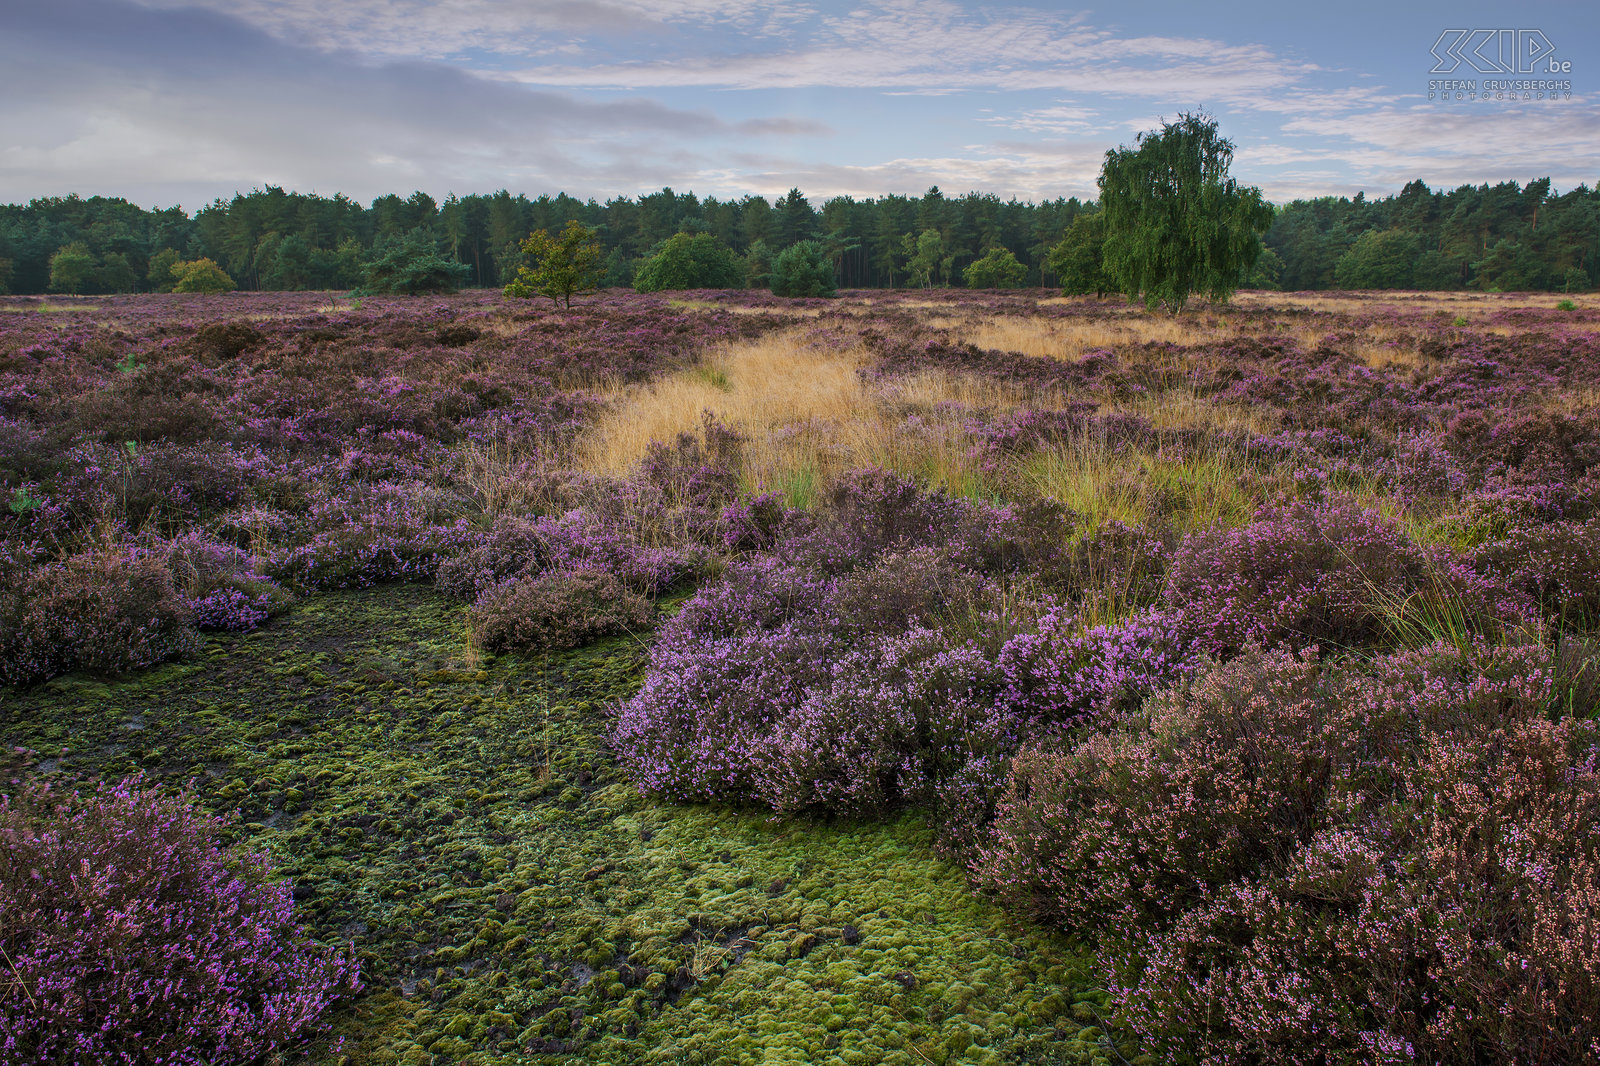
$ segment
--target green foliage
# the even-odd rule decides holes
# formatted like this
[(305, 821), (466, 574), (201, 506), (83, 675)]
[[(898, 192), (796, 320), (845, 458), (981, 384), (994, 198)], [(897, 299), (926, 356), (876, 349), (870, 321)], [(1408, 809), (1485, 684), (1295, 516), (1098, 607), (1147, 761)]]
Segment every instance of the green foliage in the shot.
[(963, 274), (968, 288), (981, 289), (1014, 288), (1023, 286), (1027, 276), (1027, 269), (1010, 250), (998, 246), (993, 248), (983, 257), (968, 265)]
[(907, 258), (906, 267), (912, 285), (927, 288), (932, 287), (935, 277), (948, 262), (943, 237), (936, 229), (926, 229), (914, 238), (909, 232), (902, 239), (903, 252)]
[(764, 239), (757, 239), (749, 247), (744, 258), (745, 262), (745, 276), (746, 286), (752, 288), (766, 288), (770, 286), (772, 266), (772, 253)]
[(814, 241), (801, 241), (779, 253), (772, 263), (770, 286), (775, 295), (790, 297), (831, 297), (836, 291), (833, 267), (820, 244)]
[(1261, 246), (1259, 235), (1271, 225), (1274, 213), (1255, 187), (1241, 186), (1229, 174), (1234, 144), (1221, 136), (1214, 118), (1188, 113), (1157, 131), (1140, 134), (1136, 147), (1109, 150), (1099, 178), (1106, 229), (1104, 261), (1107, 272), (1132, 299), (1143, 299), (1149, 308), (1162, 304), (1176, 313), (1194, 292), (1214, 301), (1225, 301), (1256, 262)]
[(1545, 287), (1544, 267), (1530, 245), (1506, 237), (1494, 243), (1480, 261), (1473, 264), (1474, 275), (1473, 287), (1486, 291), (1510, 292), (1541, 289)]
[[(1589, 287), (1589, 276), (1581, 267), (1573, 266), (1568, 269), (1564, 275), (1562, 291), (1569, 294), (1586, 292)], [(0, 283), (5, 279), (0, 275)]]
[(1416, 266), (1420, 251), (1415, 235), (1399, 229), (1370, 230), (1360, 235), (1350, 249), (1339, 258), (1335, 266), (1335, 280), (1342, 289), (1408, 289), (1414, 287)]
[(466, 280), (470, 272), (467, 266), (439, 254), (435, 239), (420, 227), (401, 237), (380, 238), (374, 247), (375, 257), (364, 264), (364, 289), (369, 292), (414, 295), (424, 293), (446, 293), (456, 291)]
[(182, 293), (195, 293), (212, 294), (233, 291), (236, 287), (235, 281), (219, 265), (208, 257), (193, 261), (181, 261), (173, 265), (170, 272), (175, 281), (172, 291)]
[(1071, 224), (1061, 242), (1054, 246), (1049, 253), (1048, 262), (1066, 295), (1084, 295), (1092, 292), (1098, 297), (1116, 289), (1115, 282), (1105, 273), (1103, 262), (1105, 235), (1105, 217), (1103, 211), (1078, 215)]
[(571, 307), (572, 296), (594, 291), (606, 271), (604, 253), (595, 230), (571, 219), (558, 237), (551, 237), (548, 231), (540, 229), (530, 234), (520, 245), (520, 252), (531, 262), (520, 267), (515, 278), (504, 290), (507, 297), (526, 298), (546, 296), (559, 306)]
[(150, 257), (146, 280), (152, 291), (166, 293), (172, 291), (176, 281), (172, 268), (183, 260), (181, 254), (172, 248), (166, 248)]
[(744, 287), (745, 268), (736, 254), (713, 234), (680, 232), (657, 246), (635, 275), (633, 285), (637, 292), (647, 292), (690, 289), (731, 289)]
[(0, 295), (6, 295), (10, 293), (10, 284), (14, 275), (15, 267), (14, 260), (8, 257), (0, 257)]
[(51, 291), (73, 294), (83, 293), (95, 271), (97, 264), (95, 259), (84, 242), (72, 242), (61, 247), (49, 258), (49, 286)]
[(1263, 246), (1260, 255), (1252, 268), (1246, 273), (1242, 286), (1247, 289), (1262, 290), (1277, 290), (1281, 289), (1280, 280), (1285, 264), (1273, 249)]
[(1576, 304), (1571, 299), (1563, 299), (1556, 304), (1556, 309), (1560, 311), (1572, 311), (1576, 309)]

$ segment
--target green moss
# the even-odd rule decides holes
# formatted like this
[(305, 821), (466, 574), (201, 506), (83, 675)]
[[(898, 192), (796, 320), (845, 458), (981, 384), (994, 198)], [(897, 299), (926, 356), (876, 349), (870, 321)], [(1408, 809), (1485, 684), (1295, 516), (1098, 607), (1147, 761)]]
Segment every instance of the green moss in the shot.
[(641, 798), (611, 762), (604, 744), (607, 705), (635, 690), (644, 668), (638, 645), (619, 641), (557, 656), (471, 658), (459, 608), (422, 589), (401, 586), (307, 598), (290, 618), (256, 634), (209, 637), (202, 670), (183, 663), (110, 684), (67, 676), (0, 704), (2, 749), (33, 748), (37, 772), (114, 778), (139, 770), (177, 790), (190, 779), (205, 805), (241, 813), (236, 833), (270, 849), (296, 886), (299, 913), (317, 938), (354, 942), (368, 989), (332, 1017), (350, 1065), (538, 1063), (1089, 1063), (1115, 1058), (1082, 1035), (1104, 1013), (1088, 958), (1065, 939), (1019, 923), (970, 895), (961, 871), (938, 858), (928, 826), (913, 816), (885, 824), (836, 824), (726, 808), (665, 806)]

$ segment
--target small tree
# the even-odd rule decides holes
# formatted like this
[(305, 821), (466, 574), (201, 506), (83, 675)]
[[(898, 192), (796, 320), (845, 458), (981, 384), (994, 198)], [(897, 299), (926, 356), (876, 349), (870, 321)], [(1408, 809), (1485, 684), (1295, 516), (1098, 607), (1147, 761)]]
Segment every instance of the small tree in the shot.
[(547, 296), (558, 306), (570, 307), (572, 296), (595, 291), (605, 269), (604, 253), (595, 230), (571, 219), (559, 236), (552, 238), (546, 230), (535, 231), (520, 244), (520, 252), (532, 262), (520, 266), (514, 279), (504, 290), (506, 296), (521, 298)]
[(836, 291), (833, 267), (821, 244), (814, 241), (802, 241), (782, 251), (772, 261), (770, 287), (775, 295), (790, 297), (831, 297)]
[(1105, 218), (1102, 212), (1077, 215), (1062, 240), (1049, 251), (1048, 262), (1065, 295), (1083, 295), (1093, 292), (1098, 298), (1116, 289), (1116, 284), (1105, 272), (1103, 262), (1105, 238)]
[(657, 246), (635, 275), (633, 286), (639, 292), (691, 289), (725, 289), (742, 288), (745, 280), (745, 268), (735, 253), (712, 234), (680, 232)]
[(173, 267), (182, 261), (181, 254), (172, 248), (166, 248), (150, 256), (146, 279), (152, 291), (165, 293), (172, 292), (176, 279), (173, 274)]
[(914, 238), (909, 232), (902, 239), (902, 247), (907, 259), (906, 267), (912, 284), (925, 288), (932, 288), (935, 274), (946, 259), (943, 238), (937, 230), (927, 229)]
[(193, 293), (212, 294), (233, 291), (236, 287), (234, 280), (217, 264), (208, 257), (193, 261), (180, 261), (172, 266), (171, 273), (175, 281), (172, 292)]
[(1011, 251), (1002, 247), (994, 247), (984, 256), (967, 266), (963, 274), (968, 288), (977, 289), (1016, 288), (1022, 286), (1027, 276), (1027, 267), (1019, 261)]
[(1359, 236), (1349, 250), (1339, 257), (1335, 265), (1335, 280), (1342, 289), (1408, 289), (1414, 287), (1416, 265), (1421, 252), (1416, 235), (1399, 229), (1367, 230)]
[(83, 242), (72, 242), (59, 248), (49, 259), (49, 287), (50, 291), (74, 294), (82, 293), (93, 275), (97, 266), (95, 258)]
[(1191, 294), (1198, 291), (1214, 301), (1225, 301), (1253, 266), (1261, 249), (1260, 235), (1272, 224), (1273, 210), (1255, 187), (1241, 186), (1229, 174), (1234, 145), (1219, 134), (1216, 120), (1203, 115), (1185, 114), (1160, 130), (1139, 135), (1136, 148), (1123, 147), (1107, 152), (1099, 181), (1106, 228), (1104, 267), (1130, 299), (1143, 299), (1148, 308), (1162, 304), (1175, 313), (1183, 308)]
[(401, 238), (390, 236), (379, 239), (374, 248), (375, 257), (365, 263), (363, 289), (369, 292), (414, 295), (425, 293), (448, 293), (456, 291), (470, 274), (470, 267), (440, 254), (436, 239), (419, 226)]

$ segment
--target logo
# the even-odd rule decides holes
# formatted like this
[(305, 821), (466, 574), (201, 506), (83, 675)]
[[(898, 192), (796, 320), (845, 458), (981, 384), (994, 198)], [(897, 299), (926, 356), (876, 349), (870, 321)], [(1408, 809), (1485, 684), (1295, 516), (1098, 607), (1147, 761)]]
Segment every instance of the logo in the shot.
[(1430, 73), (1443, 74), (1455, 72), (1463, 63), (1478, 74), (1571, 74), (1572, 62), (1554, 59), (1556, 48), (1543, 31), (1538, 29), (1445, 29), (1429, 51), (1436, 61)]

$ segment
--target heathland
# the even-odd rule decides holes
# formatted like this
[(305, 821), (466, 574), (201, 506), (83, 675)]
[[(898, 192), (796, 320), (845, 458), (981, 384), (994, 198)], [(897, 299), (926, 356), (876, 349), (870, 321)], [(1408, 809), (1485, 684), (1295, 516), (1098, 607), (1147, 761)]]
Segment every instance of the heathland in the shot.
[[(236, 1034), (163, 1061), (199, 1061), (228, 1040), (316, 1063), (1019, 1063), (1578, 1062), (1600, 1054), (1600, 576), (1600, 308), (1550, 295), (1252, 292), (1178, 316), (1054, 292), (853, 291), (825, 301), (743, 292), (603, 293), (562, 309), (485, 294), (352, 300), (319, 293), (0, 300), (0, 686), (0, 836), (13, 856), (62, 852), (55, 816), (141, 870), (212, 861), (170, 800), (234, 820), (209, 831), (231, 850), (206, 887), (299, 945), (293, 959), (219, 935), (207, 941), (214, 972), (256, 973), (256, 983), (161, 985), (195, 958), (171, 956), (126, 985), (125, 1017), (171, 1018), (174, 1004), (239, 1020)], [(72, 858), (0, 866), (0, 1058), (50, 1038), (107, 972), (105, 931), (144, 913)], [(156, 812), (160, 855), (100, 827), (95, 810)], [(50, 1053), (72, 1063), (115, 1042), (102, 1031)], [(272, 975), (302, 975), (294, 1003), (272, 999)]]

